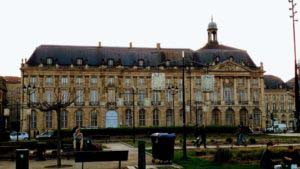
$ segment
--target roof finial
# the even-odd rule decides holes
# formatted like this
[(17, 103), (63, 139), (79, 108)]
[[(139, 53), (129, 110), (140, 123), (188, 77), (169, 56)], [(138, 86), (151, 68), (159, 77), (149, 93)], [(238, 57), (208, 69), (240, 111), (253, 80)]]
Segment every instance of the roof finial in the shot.
[(213, 15), (211, 15), (211, 22), (213, 22)]

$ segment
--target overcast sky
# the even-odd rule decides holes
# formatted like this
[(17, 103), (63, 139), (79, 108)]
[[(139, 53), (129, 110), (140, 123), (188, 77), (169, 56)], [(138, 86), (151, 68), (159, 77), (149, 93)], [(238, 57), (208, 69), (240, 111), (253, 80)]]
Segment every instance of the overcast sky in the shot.
[[(28, 0), (24, 1), (16, 0), (0, 0), (0, 76), (11, 75), (20, 76), (20, 69), (21, 58), (29, 58), (35, 48), (42, 44), (75, 45), (83, 45), (92, 46), (97, 45), (100, 40), (103, 46), (128, 46), (129, 42), (133, 42), (133, 46), (140, 47), (155, 47), (156, 42), (160, 42), (162, 47), (175, 48), (188, 48), (196, 50), (204, 46), (207, 41), (207, 26), (212, 15), (218, 26), (218, 40), (222, 44), (246, 50), (258, 66), (263, 61), (266, 74), (276, 75), (286, 81), (293, 77), (292, 21), (289, 17), (290, 13), (288, 0), (162, 0), (87, 0), (83, 1), (75, 0)], [(300, 45), (300, 32), (299, 25), (297, 22), (297, 40)], [(298, 45), (298, 54), (300, 50)], [(299, 3), (299, 0), (294, 1)]]

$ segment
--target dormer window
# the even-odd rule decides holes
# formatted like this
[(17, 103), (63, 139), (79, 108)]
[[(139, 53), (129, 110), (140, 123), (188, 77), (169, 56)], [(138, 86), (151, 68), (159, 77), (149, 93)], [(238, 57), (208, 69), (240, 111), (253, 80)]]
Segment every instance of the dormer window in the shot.
[(48, 57), (46, 61), (47, 65), (52, 65), (53, 63), (53, 59), (49, 57), (49, 59)]
[(114, 60), (113, 59), (109, 59), (108, 62), (108, 66), (113, 66), (114, 64)]
[(76, 63), (78, 66), (83, 65), (83, 59), (81, 58), (77, 58)]
[(144, 61), (145, 60), (142, 59), (138, 60), (138, 65), (139, 67), (143, 67), (144, 65)]

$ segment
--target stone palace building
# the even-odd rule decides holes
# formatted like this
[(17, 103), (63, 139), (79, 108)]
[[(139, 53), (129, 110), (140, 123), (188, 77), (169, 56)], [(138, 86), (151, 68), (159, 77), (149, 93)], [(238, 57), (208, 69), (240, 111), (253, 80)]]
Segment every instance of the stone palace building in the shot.
[[(61, 124), (63, 128), (72, 128), (77, 125), (92, 128), (119, 127), (127, 126), (131, 127), (134, 123), (136, 127), (149, 126), (181, 126), (183, 115), (182, 111), (183, 95), (183, 70), (184, 68), (186, 123), (188, 125), (202, 124), (207, 125), (233, 125), (244, 124), (256, 129), (266, 128), (267, 118), (267, 110), (265, 106), (269, 96), (265, 96), (264, 72), (263, 65), (256, 65), (246, 51), (223, 45), (218, 43), (218, 29), (216, 23), (211, 21), (208, 26), (208, 43), (198, 50), (174, 48), (162, 48), (159, 43), (153, 48), (144, 48), (134, 47), (131, 42), (128, 47), (111, 47), (101, 46), (100, 42), (98, 46), (70, 46), (42, 45), (37, 47), (29, 59), (22, 63), (21, 67), (22, 77), (22, 85), (35, 87), (35, 92), (30, 93), (30, 103), (42, 102), (46, 101), (50, 104), (56, 101), (59, 92), (64, 101), (74, 98), (74, 102), (61, 113)], [(22, 114), (23, 123), (22, 128), (27, 129), (28, 119), (30, 118), (31, 129), (41, 131), (56, 128), (56, 112), (41, 112), (33, 108), (29, 117), (24, 110)], [(22, 105), (26, 105), (29, 98), (23, 92), (22, 99)], [(183, 51), (185, 63), (183, 65)]]

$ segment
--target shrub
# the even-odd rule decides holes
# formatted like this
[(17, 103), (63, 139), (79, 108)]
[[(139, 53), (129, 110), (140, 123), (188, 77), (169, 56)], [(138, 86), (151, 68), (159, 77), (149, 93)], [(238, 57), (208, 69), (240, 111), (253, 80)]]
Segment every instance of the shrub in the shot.
[(221, 164), (229, 162), (232, 158), (232, 154), (229, 149), (225, 149), (221, 148), (220, 149), (219, 148), (215, 154), (214, 158), (214, 162)]
[(256, 142), (255, 138), (250, 138), (249, 140), (250, 144), (256, 144)]
[(233, 140), (230, 136), (229, 138), (226, 138), (225, 142), (229, 144), (230, 144), (234, 141)]

